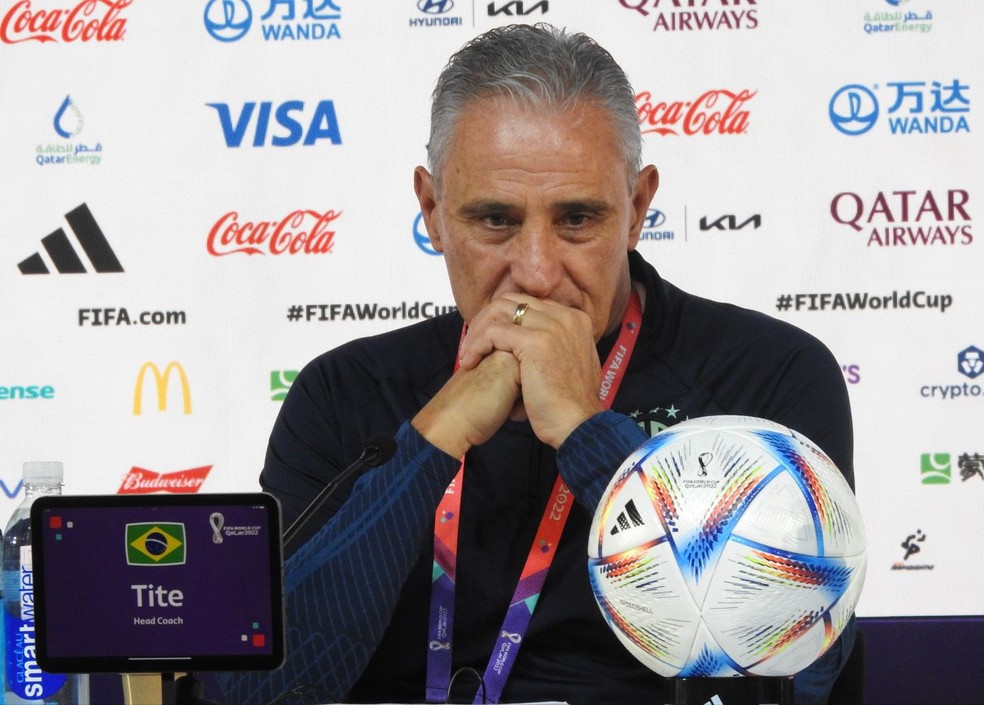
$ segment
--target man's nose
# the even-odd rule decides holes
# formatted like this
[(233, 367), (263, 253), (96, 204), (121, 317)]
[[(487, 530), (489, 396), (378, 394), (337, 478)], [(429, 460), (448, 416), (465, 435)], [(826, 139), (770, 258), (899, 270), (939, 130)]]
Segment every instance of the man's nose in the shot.
[(550, 295), (561, 280), (563, 269), (561, 258), (562, 252), (562, 242), (549, 227), (529, 223), (514, 242), (516, 246), (512, 256), (511, 270), (513, 282), (525, 293), (538, 298), (544, 298)]

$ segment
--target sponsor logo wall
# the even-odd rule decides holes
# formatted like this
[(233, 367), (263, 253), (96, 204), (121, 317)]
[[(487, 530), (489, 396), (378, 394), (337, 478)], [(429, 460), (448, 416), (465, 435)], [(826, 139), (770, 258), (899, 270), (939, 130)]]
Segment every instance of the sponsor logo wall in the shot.
[[(430, 91), (449, 54), (487, 27), (508, 23), (545, 21), (589, 32), (611, 50), (632, 78), (646, 157), (660, 168), (662, 185), (645, 220), (639, 249), (671, 281), (702, 296), (735, 302), (801, 326), (824, 340), (841, 365), (855, 411), (857, 492), (869, 533), (870, 567), (860, 615), (984, 614), (981, 507), (984, 499), (984, 252), (979, 223), (984, 195), (984, 42), (984, 5), (977, 1), (867, 0), (853, 4), (770, 0), (494, 0), (392, 0), (385, 4), (335, 0), (0, 0), (0, 490), (0, 526), (21, 499), (20, 467), (23, 460), (62, 459), (70, 493), (218, 492), (255, 490), (271, 425), (300, 368), (315, 355), (355, 337), (375, 334), (454, 310), (442, 260), (424, 231), (412, 189), (412, 168), (425, 161)], [(685, 410), (639, 410), (638, 421), (656, 429), (684, 419)]]

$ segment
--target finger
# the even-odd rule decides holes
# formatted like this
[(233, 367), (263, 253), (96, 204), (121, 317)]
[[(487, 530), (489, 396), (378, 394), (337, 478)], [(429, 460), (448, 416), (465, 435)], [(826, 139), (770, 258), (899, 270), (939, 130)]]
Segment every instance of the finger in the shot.
[(459, 352), (459, 364), (464, 369), (474, 368), (486, 356), (497, 350), (511, 352), (516, 342), (514, 335), (523, 326), (528, 328), (536, 326), (531, 322), (535, 315), (536, 307), (543, 304), (532, 297), (514, 294), (496, 299), (476, 315), (469, 324), (467, 332)]

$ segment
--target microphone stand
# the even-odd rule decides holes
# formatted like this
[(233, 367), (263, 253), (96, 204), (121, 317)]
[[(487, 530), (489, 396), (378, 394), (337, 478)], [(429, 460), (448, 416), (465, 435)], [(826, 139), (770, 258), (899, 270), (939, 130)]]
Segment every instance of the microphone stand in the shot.
[(365, 445), (359, 457), (330, 481), (325, 486), (284, 533), (283, 538), (284, 553), (287, 554), (287, 549), (296, 538), (299, 532), (310, 520), (314, 514), (337, 490), (348, 478), (370, 467), (374, 467), (382, 464), (389, 460), (395, 453), (397, 449), (397, 444), (393, 438), (385, 435), (377, 435), (370, 438)]

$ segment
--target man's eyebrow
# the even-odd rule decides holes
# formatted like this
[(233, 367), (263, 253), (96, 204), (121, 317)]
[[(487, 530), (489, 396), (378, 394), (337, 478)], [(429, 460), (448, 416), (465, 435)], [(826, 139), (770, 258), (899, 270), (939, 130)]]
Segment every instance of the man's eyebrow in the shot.
[(463, 204), (459, 210), (461, 214), (467, 217), (480, 217), (493, 214), (501, 214), (510, 212), (515, 210), (515, 207), (506, 203), (495, 200), (481, 200)]
[(579, 200), (565, 201), (557, 204), (552, 208), (560, 214), (585, 213), (603, 214), (613, 209), (612, 205), (606, 201), (595, 199), (577, 199)]
[[(479, 218), (490, 215), (512, 214), (520, 210), (518, 206), (490, 198), (463, 204), (459, 210), (460, 215), (472, 218)], [(578, 213), (587, 213), (602, 215), (612, 210), (612, 205), (604, 200), (596, 199), (576, 199), (568, 201), (563, 201), (552, 205), (551, 210), (558, 215), (568, 215)]]

